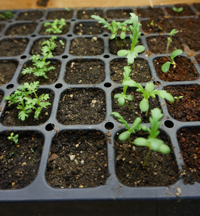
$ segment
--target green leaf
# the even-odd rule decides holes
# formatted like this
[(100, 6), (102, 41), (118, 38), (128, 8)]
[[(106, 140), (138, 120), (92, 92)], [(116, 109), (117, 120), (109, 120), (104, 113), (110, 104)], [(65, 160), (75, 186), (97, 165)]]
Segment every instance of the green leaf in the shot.
[(125, 39), (126, 35), (126, 33), (125, 32), (121, 32), (120, 37), (121, 39)]
[(169, 71), (170, 66), (171, 62), (167, 61), (169, 62), (164, 63), (161, 68), (162, 72), (166, 73), (167, 72)]
[(140, 103), (139, 108), (140, 106), (140, 110), (143, 112), (146, 112), (149, 108), (149, 104), (148, 99), (146, 99), (144, 98)]
[(127, 50), (119, 50), (117, 53), (118, 56), (123, 57), (127, 55), (129, 51)]
[(145, 49), (145, 47), (141, 45), (139, 45), (134, 48), (134, 52), (139, 53), (143, 52)]
[(174, 60), (174, 58), (181, 54), (182, 54), (183, 51), (181, 49), (178, 49), (174, 50), (171, 54), (171, 58), (173, 62)]
[(148, 143), (146, 139), (141, 137), (138, 137), (140, 138), (136, 138), (134, 141), (134, 144), (138, 146), (147, 146)]
[(133, 51), (129, 51), (127, 55), (127, 58), (128, 64), (133, 64), (134, 63), (134, 59), (138, 56), (138, 53)]
[(174, 102), (174, 98), (171, 94), (164, 90), (156, 90), (153, 92), (163, 99), (165, 99), (171, 102)]
[(119, 106), (123, 106), (125, 102), (125, 100), (123, 96), (122, 96), (118, 98), (118, 102)]
[(129, 101), (135, 100), (133, 99), (135, 98), (131, 95), (126, 95), (125, 99)]
[(133, 80), (126, 80), (128, 81), (123, 81), (122, 84), (124, 86), (136, 87), (136, 82)]
[(154, 84), (152, 82), (148, 82), (145, 87), (145, 91), (153, 92), (152, 91), (154, 90)]
[(126, 132), (123, 132), (118, 136), (119, 140), (123, 141), (127, 140), (130, 136), (131, 133), (128, 131), (124, 131)]

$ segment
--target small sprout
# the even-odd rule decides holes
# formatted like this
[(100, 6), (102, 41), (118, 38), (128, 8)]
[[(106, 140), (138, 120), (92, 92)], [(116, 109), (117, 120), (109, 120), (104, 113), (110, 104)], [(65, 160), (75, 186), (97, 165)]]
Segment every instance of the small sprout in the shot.
[(4, 11), (0, 13), (0, 18), (6, 19), (7, 18), (11, 19), (14, 15), (12, 12), (6, 11)]
[(122, 127), (126, 127), (127, 130), (121, 133), (118, 138), (119, 138), (119, 140), (123, 141), (129, 139), (129, 144), (131, 144), (130, 137), (131, 133), (135, 133), (137, 131), (141, 130), (141, 126), (142, 127), (140, 124), (142, 120), (140, 119), (142, 118), (137, 117), (130, 128), (126, 120), (124, 120), (124, 118), (117, 112), (113, 112), (109, 115), (112, 115), (119, 119), (117, 120), (122, 123), (123, 123)]
[(152, 20), (150, 24), (153, 28), (154, 26), (154, 20)]
[(176, 104), (178, 104), (179, 100), (184, 97), (182, 96), (177, 96), (179, 97), (175, 96), (174, 99), (176, 99)]
[(11, 135), (7, 137), (8, 139), (12, 141), (16, 144), (18, 143), (18, 136), (20, 135), (16, 134), (15, 136), (13, 132), (9, 134)]
[(69, 11), (71, 10), (67, 7), (65, 7), (65, 10)]
[(128, 86), (129, 83), (129, 85), (134, 81), (132, 80), (131, 80), (129, 76), (131, 71), (130, 66), (126, 66), (125, 68), (124, 66), (124, 71), (123, 75), (124, 77), (123, 82), (127, 81), (126, 82), (126, 86), (125, 84), (124, 86), (122, 82), (123, 88), (123, 92), (120, 94), (115, 94), (114, 98), (118, 98), (118, 102), (119, 106), (123, 106), (126, 103), (127, 107), (128, 106), (130, 112), (130, 107), (126, 102), (126, 99), (127, 100), (131, 101), (135, 98), (131, 95), (126, 95), (127, 90)]
[(55, 19), (53, 23), (48, 22), (44, 23), (44, 25), (45, 27), (50, 26), (51, 26), (50, 28), (46, 29), (46, 32), (50, 32), (49, 33), (53, 32), (55, 34), (62, 33), (62, 30), (60, 29), (64, 28), (62, 27), (66, 25), (65, 19), (63, 17), (61, 20)]
[(131, 17), (132, 18), (130, 18), (133, 24), (133, 26), (130, 26), (130, 29), (132, 33), (132, 35), (130, 35), (130, 38), (132, 42), (131, 45), (131, 50), (119, 50), (117, 53), (118, 56), (122, 57), (126, 56), (128, 63), (129, 64), (133, 64), (133, 68), (135, 68), (135, 66), (134, 61), (136, 57), (137, 57), (139, 53), (143, 52), (145, 49), (145, 47), (141, 45), (136, 46), (138, 42), (138, 40), (141, 34), (140, 29), (141, 24), (139, 23), (138, 18), (134, 13), (130, 13)]
[(169, 61), (168, 61), (163, 64), (161, 68), (162, 72), (168, 72), (171, 64), (175, 67), (174, 68), (176, 67), (176, 63), (174, 59), (179, 55), (182, 54), (182, 50), (178, 49), (175, 50), (171, 53), (170, 58), (168, 52), (170, 43), (172, 42), (172, 35), (177, 33), (179, 32), (174, 29), (167, 35), (171, 36), (167, 38), (168, 43), (167, 41), (167, 43), (166, 54)]
[(171, 8), (173, 9), (172, 10), (177, 13), (179, 13), (183, 11), (183, 7), (176, 8), (175, 6)]
[(8, 159), (12, 157), (15, 153), (16, 152), (11, 152), (8, 157)]
[(160, 26), (158, 26), (159, 30), (162, 31), (164, 29)]
[(66, 44), (61, 40), (59, 40), (60, 44), (64, 46)]
[(30, 149), (31, 153), (34, 153), (34, 151), (31, 147)]
[(15, 104), (17, 104), (17, 109), (19, 109), (20, 110), (18, 114), (18, 119), (21, 119), (23, 122), (27, 116), (28, 117), (29, 117), (28, 114), (35, 110), (34, 117), (34, 118), (38, 118), (42, 109), (47, 107), (48, 106), (52, 104), (48, 102), (45, 101), (48, 99), (49, 99), (49, 94), (43, 94), (38, 97), (37, 92), (39, 85), (39, 81), (35, 81), (37, 82), (30, 83), (30, 84), (26, 82), (24, 85), (18, 87), (15, 91), (11, 96), (7, 95), (9, 96), (4, 97), (4, 100), (8, 100), (10, 105)]
[(151, 128), (148, 127), (144, 125), (143, 124), (141, 130), (148, 132), (149, 134), (148, 138), (146, 139), (142, 137), (137, 138), (134, 140), (134, 144), (138, 146), (145, 146), (149, 147), (149, 152), (148, 152), (144, 162), (143, 165), (144, 168), (146, 164), (149, 156), (152, 150), (156, 152), (160, 152), (164, 154), (168, 154), (170, 153), (170, 149), (162, 140), (158, 139), (157, 138), (157, 137), (159, 134), (160, 133), (158, 129), (161, 123), (160, 120), (163, 116), (163, 115), (160, 110), (161, 109), (155, 108), (152, 110), (151, 111), (151, 116), (149, 119), (151, 127)]

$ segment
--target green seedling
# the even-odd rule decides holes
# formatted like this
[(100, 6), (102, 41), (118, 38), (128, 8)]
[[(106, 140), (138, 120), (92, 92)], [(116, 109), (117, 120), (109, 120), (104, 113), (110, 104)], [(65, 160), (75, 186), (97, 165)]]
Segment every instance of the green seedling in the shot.
[(0, 13), (0, 18), (6, 19), (7, 18), (11, 19), (14, 15), (12, 12), (5, 11)]
[(38, 97), (37, 92), (39, 85), (39, 81), (35, 81), (37, 82), (30, 83), (30, 84), (26, 82), (24, 85), (18, 87), (12, 95), (8, 96), (7, 96), (3, 99), (9, 101), (9, 103), (10, 105), (15, 104), (17, 104), (17, 109), (19, 109), (18, 119), (21, 119), (23, 122), (27, 116), (28, 117), (29, 117), (28, 114), (35, 110), (34, 117), (34, 118), (38, 118), (42, 109), (47, 107), (48, 106), (52, 104), (48, 102), (45, 101), (50, 98), (48, 94), (43, 94), (39, 96)]
[(55, 39), (57, 38), (56, 36), (52, 36), (49, 40), (45, 40), (41, 45), (42, 45), (42, 54), (44, 57), (45, 58), (52, 58), (53, 56), (52, 52), (56, 47)]
[(131, 87), (135, 87), (138, 89), (135, 91), (143, 93), (142, 94), (143, 98), (139, 105), (140, 109), (142, 112), (146, 112), (146, 116), (148, 114), (149, 106), (149, 100), (148, 102), (149, 97), (156, 98), (156, 94), (157, 95), (163, 99), (165, 99), (171, 102), (174, 102), (174, 99), (172, 95), (166, 91), (164, 90), (160, 90), (154, 89), (155, 87), (153, 83), (152, 82), (148, 82), (145, 87), (144, 89), (141, 84), (134, 82), (136, 81), (130, 80), (128, 82), (126, 81), (121, 84), (123, 85), (127, 85)]
[(66, 25), (65, 19), (63, 17), (61, 20), (55, 19), (53, 23), (48, 22), (44, 23), (44, 27), (51, 26), (50, 28), (46, 29), (46, 32), (50, 32), (48, 33), (54, 32), (52, 33), (57, 34), (62, 33), (62, 30), (60, 29), (64, 28), (62, 27)]
[[(100, 17), (101, 16), (96, 15), (92, 15), (91, 17), (96, 20), (98, 20), (98, 23), (103, 24), (104, 24), (104, 28), (108, 28), (112, 33), (112, 35), (110, 37), (111, 40), (114, 39), (116, 40), (117, 45), (119, 48), (123, 47), (125, 43), (126, 31), (129, 31), (129, 26), (127, 25), (132, 24), (132, 21), (131, 20), (127, 20), (123, 22), (116, 22), (114, 19), (111, 23), (111, 24), (106, 21), (105, 19)], [(121, 30), (120, 37), (120, 38), (125, 41), (124, 42), (123, 44), (120, 44), (117, 38), (117, 34), (118, 30)]]
[(150, 23), (150, 24), (153, 28), (155, 25), (154, 26), (154, 21), (153, 19)]
[(172, 35), (176, 34), (177, 33), (179, 32), (174, 29), (168, 34), (170, 36), (167, 39), (167, 43), (166, 54), (169, 61), (168, 61), (162, 65), (161, 69), (164, 73), (168, 71), (169, 71), (170, 65), (172, 64), (175, 69), (176, 65), (176, 62), (174, 61), (175, 57), (176, 57), (181, 54), (182, 54), (182, 50), (178, 49), (174, 50), (171, 54), (170, 57), (168, 52), (169, 50), (169, 46), (172, 41)]
[[(128, 86), (128, 85), (123, 85), (122, 83), (123, 87), (123, 92), (120, 94), (115, 94), (114, 98), (118, 98), (118, 103), (121, 107), (122, 106), (126, 103), (126, 104), (128, 107), (130, 111), (130, 107), (126, 101), (126, 100), (131, 101), (135, 98), (131, 95), (126, 95), (127, 90)], [(129, 80), (131, 83), (131, 80), (129, 76), (131, 71), (131, 70), (130, 66), (126, 66), (125, 68), (124, 66), (124, 71), (123, 75), (124, 77), (123, 82), (127, 81), (125, 82), (128, 84), (129, 84)]]
[(183, 7), (176, 8), (175, 6), (171, 8), (173, 9), (172, 10), (177, 13), (179, 13), (183, 11)]
[(160, 120), (163, 116), (163, 115), (160, 110), (161, 109), (155, 108), (151, 110), (151, 116), (149, 119), (151, 127), (152, 128), (146, 127), (148, 126), (143, 125), (142, 130), (148, 132), (149, 134), (148, 138), (146, 139), (142, 137), (137, 138), (134, 140), (134, 144), (138, 146), (144, 146), (149, 147), (149, 152), (148, 152), (144, 162), (143, 165), (144, 168), (146, 164), (150, 154), (152, 150), (156, 152), (160, 152), (164, 154), (168, 154), (170, 153), (170, 149), (162, 140), (158, 139), (157, 138), (157, 137), (159, 134), (160, 133), (158, 129), (161, 123)]
[(122, 127), (126, 127), (127, 130), (123, 132), (118, 136), (119, 140), (123, 141), (129, 139), (129, 144), (131, 144), (131, 142), (130, 137), (131, 133), (135, 133), (137, 131), (141, 130), (142, 126), (141, 124), (140, 126), (141, 120), (142, 122), (141, 118), (137, 117), (130, 128), (126, 120), (124, 120), (124, 118), (117, 112), (113, 112), (109, 115), (113, 116), (112, 115), (116, 117), (116, 119), (117, 117), (119, 122), (123, 123)]
[(137, 57), (139, 53), (143, 52), (145, 49), (145, 47), (141, 45), (136, 46), (138, 42), (138, 40), (141, 34), (140, 29), (141, 24), (139, 23), (138, 18), (134, 13), (130, 13), (131, 17), (130, 19), (134, 25), (129, 27), (132, 33), (132, 35), (130, 35), (130, 38), (132, 42), (131, 45), (131, 49), (129, 50), (121, 50), (117, 52), (117, 55), (121, 57), (122, 57), (126, 56), (128, 63), (129, 64), (133, 64), (133, 68), (135, 69), (135, 66), (134, 61), (136, 57)]
[(65, 10), (69, 11), (71, 10), (67, 7), (65, 7)]
[(18, 143), (18, 136), (20, 135), (16, 134), (15, 136), (13, 132), (9, 134), (11, 135), (7, 137), (8, 139), (12, 141), (16, 144)]
[(59, 40), (60, 44), (64, 46), (66, 44), (61, 40)]
[(176, 104), (178, 104), (179, 100), (184, 97), (182, 96), (177, 96), (179, 97), (175, 96), (174, 99), (176, 99)]

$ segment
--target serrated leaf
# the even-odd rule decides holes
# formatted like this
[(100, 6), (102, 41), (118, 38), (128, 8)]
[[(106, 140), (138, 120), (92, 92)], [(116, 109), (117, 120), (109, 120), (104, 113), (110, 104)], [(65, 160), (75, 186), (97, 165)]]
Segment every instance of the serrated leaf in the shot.
[(161, 68), (162, 72), (166, 73), (167, 72), (169, 71), (170, 66), (171, 62), (167, 61), (169, 62), (164, 63)]

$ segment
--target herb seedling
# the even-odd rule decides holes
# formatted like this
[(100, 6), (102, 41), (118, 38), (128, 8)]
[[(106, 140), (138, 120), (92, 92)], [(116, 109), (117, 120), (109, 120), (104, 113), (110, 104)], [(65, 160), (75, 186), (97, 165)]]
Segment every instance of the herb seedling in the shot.
[(5, 11), (0, 13), (0, 18), (6, 19), (7, 18), (11, 19), (14, 15), (12, 12)]
[(12, 141), (16, 144), (18, 143), (18, 137), (19, 135), (18, 134), (14, 135), (14, 132), (10, 133), (10, 136), (7, 137), (8, 139)]
[(183, 11), (183, 7), (176, 8), (175, 6), (171, 8), (173, 9), (172, 10), (177, 13), (179, 13)]
[(138, 40), (141, 34), (140, 29), (141, 24), (138, 21), (138, 15), (137, 17), (134, 13), (130, 13), (131, 17), (130, 19), (134, 25), (129, 27), (132, 33), (132, 35), (130, 35), (130, 38), (132, 42), (131, 45), (131, 50), (121, 50), (117, 52), (117, 55), (121, 57), (122, 57), (126, 56), (128, 63), (129, 64), (133, 64), (133, 68), (135, 68), (134, 61), (134, 60), (138, 55), (140, 53), (144, 51), (145, 49), (145, 47), (141, 45), (136, 46), (138, 42)]
[(154, 21), (153, 19), (150, 23), (151, 26), (154, 27)]
[(126, 120), (124, 120), (124, 118), (117, 112), (113, 112), (109, 115), (113, 116), (112, 115), (116, 117), (116, 119), (117, 117), (119, 122), (123, 123), (122, 127), (123, 126), (126, 127), (127, 130), (123, 132), (118, 136), (119, 140), (123, 141), (129, 139), (129, 144), (131, 144), (131, 142), (130, 137), (131, 133), (135, 133), (137, 131), (141, 130), (142, 125), (140, 125), (141, 121), (142, 121), (140, 117), (137, 117), (130, 128)]
[(176, 104), (178, 104), (179, 100), (184, 97), (182, 96), (177, 96), (179, 97), (175, 96), (174, 99), (176, 99)]
[(177, 49), (172, 52), (170, 56), (170, 58), (168, 52), (170, 43), (172, 42), (172, 35), (178, 33), (178, 30), (177, 32), (174, 28), (168, 35), (170, 36), (167, 39), (167, 43), (166, 54), (169, 61), (168, 61), (162, 65), (161, 69), (164, 73), (168, 71), (170, 67), (171, 63), (175, 69), (176, 65), (176, 62), (174, 61), (175, 57), (176, 57), (182, 53), (182, 50), (181, 49)]
[(66, 44), (61, 40), (59, 40), (60, 44), (64, 46)]
[(38, 97), (37, 92), (39, 85), (39, 81), (35, 81), (37, 82), (30, 83), (30, 84), (26, 82), (24, 85), (18, 87), (12, 95), (8, 96), (5, 97), (4, 100), (8, 100), (10, 105), (15, 104), (17, 104), (17, 109), (19, 109), (20, 110), (18, 116), (18, 118), (24, 121), (26, 117), (29, 117), (28, 114), (35, 110), (34, 117), (34, 118), (38, 118), (42, 109), (47, 107), (48, 106), (52, 104), (50, 103), (45, 101), (50, 98), (48, 94), (43, 94), (39, 96)]
[(67, 7), (65, 7), (65, 10), (69, 11), (71, 10)]
[(46, 29), (46, 32), (50, 32), (48, 33), (54, 32), (52, 33), (57, 34), (62, 33), (62, 30), (60, 29), (64, 28), (62, 27), (66, 25), (65, 19), (63, 17), (61, 20), (55, 19), (53, 23), (48, 22), (44, 23), (44, 27), (51, 26), (50, 28)]
[(52, 58), (53, 56), (52, 52), (56, 47), (55, 39), (57, 38), (56, 36), (52, 36), (49, 40), (45, 40), (41, 45), (42, 45), (42, 55), (46, 58)]
[(161, 109), (155, 108), (151, 110), (151, 116), (149, 119), (151, 127), (152, 128), (146, 127), (148, 126), (143, 125), (142, 130), (147, 131), (149, 134), (148, 138), (146, 139), (142, 137), (137, 138), (134, 140), (134, 144), (138, 146), (145, 146), (149, 147), (149, 152), (148, 152), (144, 162), (143, 165), (144, 168), (146, 164), (150, 154), (152, 150), (156, 152), (160, 152), (164, 154), (168, 154), (170, 153), (170, 149), (162, 140), (158, 139), (157, 138), (157, 137), (159, 134), (160, 133), (158, 129), (161, 123), (160, 120), (163, 116), (163, 115), (160, 110)]
[(146, 116), (148, 114), (149, 104), (149, 100), (148, 102), (149, 97), (155, 98), (156, 96), (157, 95), (163, 99), (165, 99), (171, 102), (174, 102), (174, 99), (172, 95), (166, 91), (164, 90), (160, 90), (154, 89), (155, 87), (153, 83), (152, 82), (148, 82), (145, 87), (144, 89), (141, 84), (137, 83), (136, 82), (132, 80), (133, 81), (125, 81), (121, 84), (124, 85), (129, 85), (131, 87), (137, 87), (137, 92), (141, 92), (143, 97), (142, 101), (141, 101), (139, 106), (141, 111), (144, 112), (146, 112)]
[[(113, 20), (110, 25), (105, 19), (100, 17), (101, 16), (96, 15), (92, 15), (91, 17), (96, 20), (98, 20), (98, 23), (100, 23), (104, 24), (104, 27), (109, 29), (112, 33), (112, 35), (110, 37), (111, 41), (112, 39), (116, 39), (117, 46), (120, 48), (124, 46), (125, 43), (126, 31), (130, 30), (129, 29), (128, 24), (132, 24), (132, 21), (131, 20), (127, 20), (123, 22), (117, 22), (114, 20)], [(118, 40), (117, 37), (117, 32), (120, 28), (121, 30), (120, 37), (123, 41), (124, 39), (124, 44), (121, 45)]]
[(129, 76), (131, 71), (131, 70), (130, 66), (126, 66), (125, 68), (124, 66), (124, 71), (123, 75), (124, 77), (123, 82), (127, 81), (126, 82), (126, 86), (125, 84), (124, 86), (122, 82), (123, 88), (123, 92), (120, 94), (115, 94), (114, 98), (118, 98), (118, 103), (121, 107), (122, 106), (126, 103), (127, 107), (128, 105), (128, 107), (130, 111), (130, 107), (126, 101), (126, 100), (131, 101), (135, 98), (131, 95), (126, 95), (127, 90), (128, 86), (127, 84), (132, 84), (128, 82), (132, 82)]

